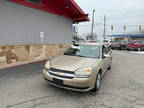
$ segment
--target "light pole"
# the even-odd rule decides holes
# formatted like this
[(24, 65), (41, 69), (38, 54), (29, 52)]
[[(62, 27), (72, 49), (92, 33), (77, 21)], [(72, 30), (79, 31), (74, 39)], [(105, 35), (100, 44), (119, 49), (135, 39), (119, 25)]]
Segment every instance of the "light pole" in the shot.
[(105, 36), (106, 32), (106, 15), (104, 15), (104, 34), (103, 35), (105, 41), (106, 38)]

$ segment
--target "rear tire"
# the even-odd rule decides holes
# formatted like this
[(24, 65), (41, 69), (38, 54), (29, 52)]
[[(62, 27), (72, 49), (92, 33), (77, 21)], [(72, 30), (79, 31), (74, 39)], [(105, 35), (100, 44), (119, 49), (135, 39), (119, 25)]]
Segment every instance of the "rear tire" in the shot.
[(97, 92), (100, 88), (101, 84), (101, 74), (100, 71), (97, 75), (94, 88), (93, 87), (93, 91)]

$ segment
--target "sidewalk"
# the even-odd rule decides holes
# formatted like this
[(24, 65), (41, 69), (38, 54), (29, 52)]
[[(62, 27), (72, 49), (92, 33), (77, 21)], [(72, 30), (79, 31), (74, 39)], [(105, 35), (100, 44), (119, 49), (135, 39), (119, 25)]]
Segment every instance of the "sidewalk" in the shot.
[(30, 64), (38, 62), (46, 61), (50, 59), (49, 58), (45, 58), (43, 59), (31, 60), (32, 61), (19, 62), (11, 64), (7, 64), (7, 65), (0, 66), (0, 70), (14, 67), (18, 66), (27, 65), (25, 64)]

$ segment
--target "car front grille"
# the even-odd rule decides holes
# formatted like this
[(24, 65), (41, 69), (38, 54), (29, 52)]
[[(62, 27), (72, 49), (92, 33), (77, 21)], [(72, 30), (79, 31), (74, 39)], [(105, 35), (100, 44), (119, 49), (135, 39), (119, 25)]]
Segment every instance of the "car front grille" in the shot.
[(75, 73), (71, 71), (62, 70), (53, 68), (50, 68), (48, 71), (50, 75), (53, 75), (59, 77), (73, 79), (75, 77)]

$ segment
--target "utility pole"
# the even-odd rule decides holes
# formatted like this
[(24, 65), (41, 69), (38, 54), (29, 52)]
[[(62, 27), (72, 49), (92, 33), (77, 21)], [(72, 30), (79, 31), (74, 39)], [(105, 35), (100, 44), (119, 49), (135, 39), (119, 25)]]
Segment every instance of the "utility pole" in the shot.
[(106, 35), (105, 37), (106, 31), (106, 15), (104, 15), (104, 31), (103, 35), (104, 41), (106, 39)]
[(93, 34), (94, 22), (94, 16), (95, 10), (93, 10), (92, 18), (92, 22), (91, 33), (91, 41), (93, 38)]

